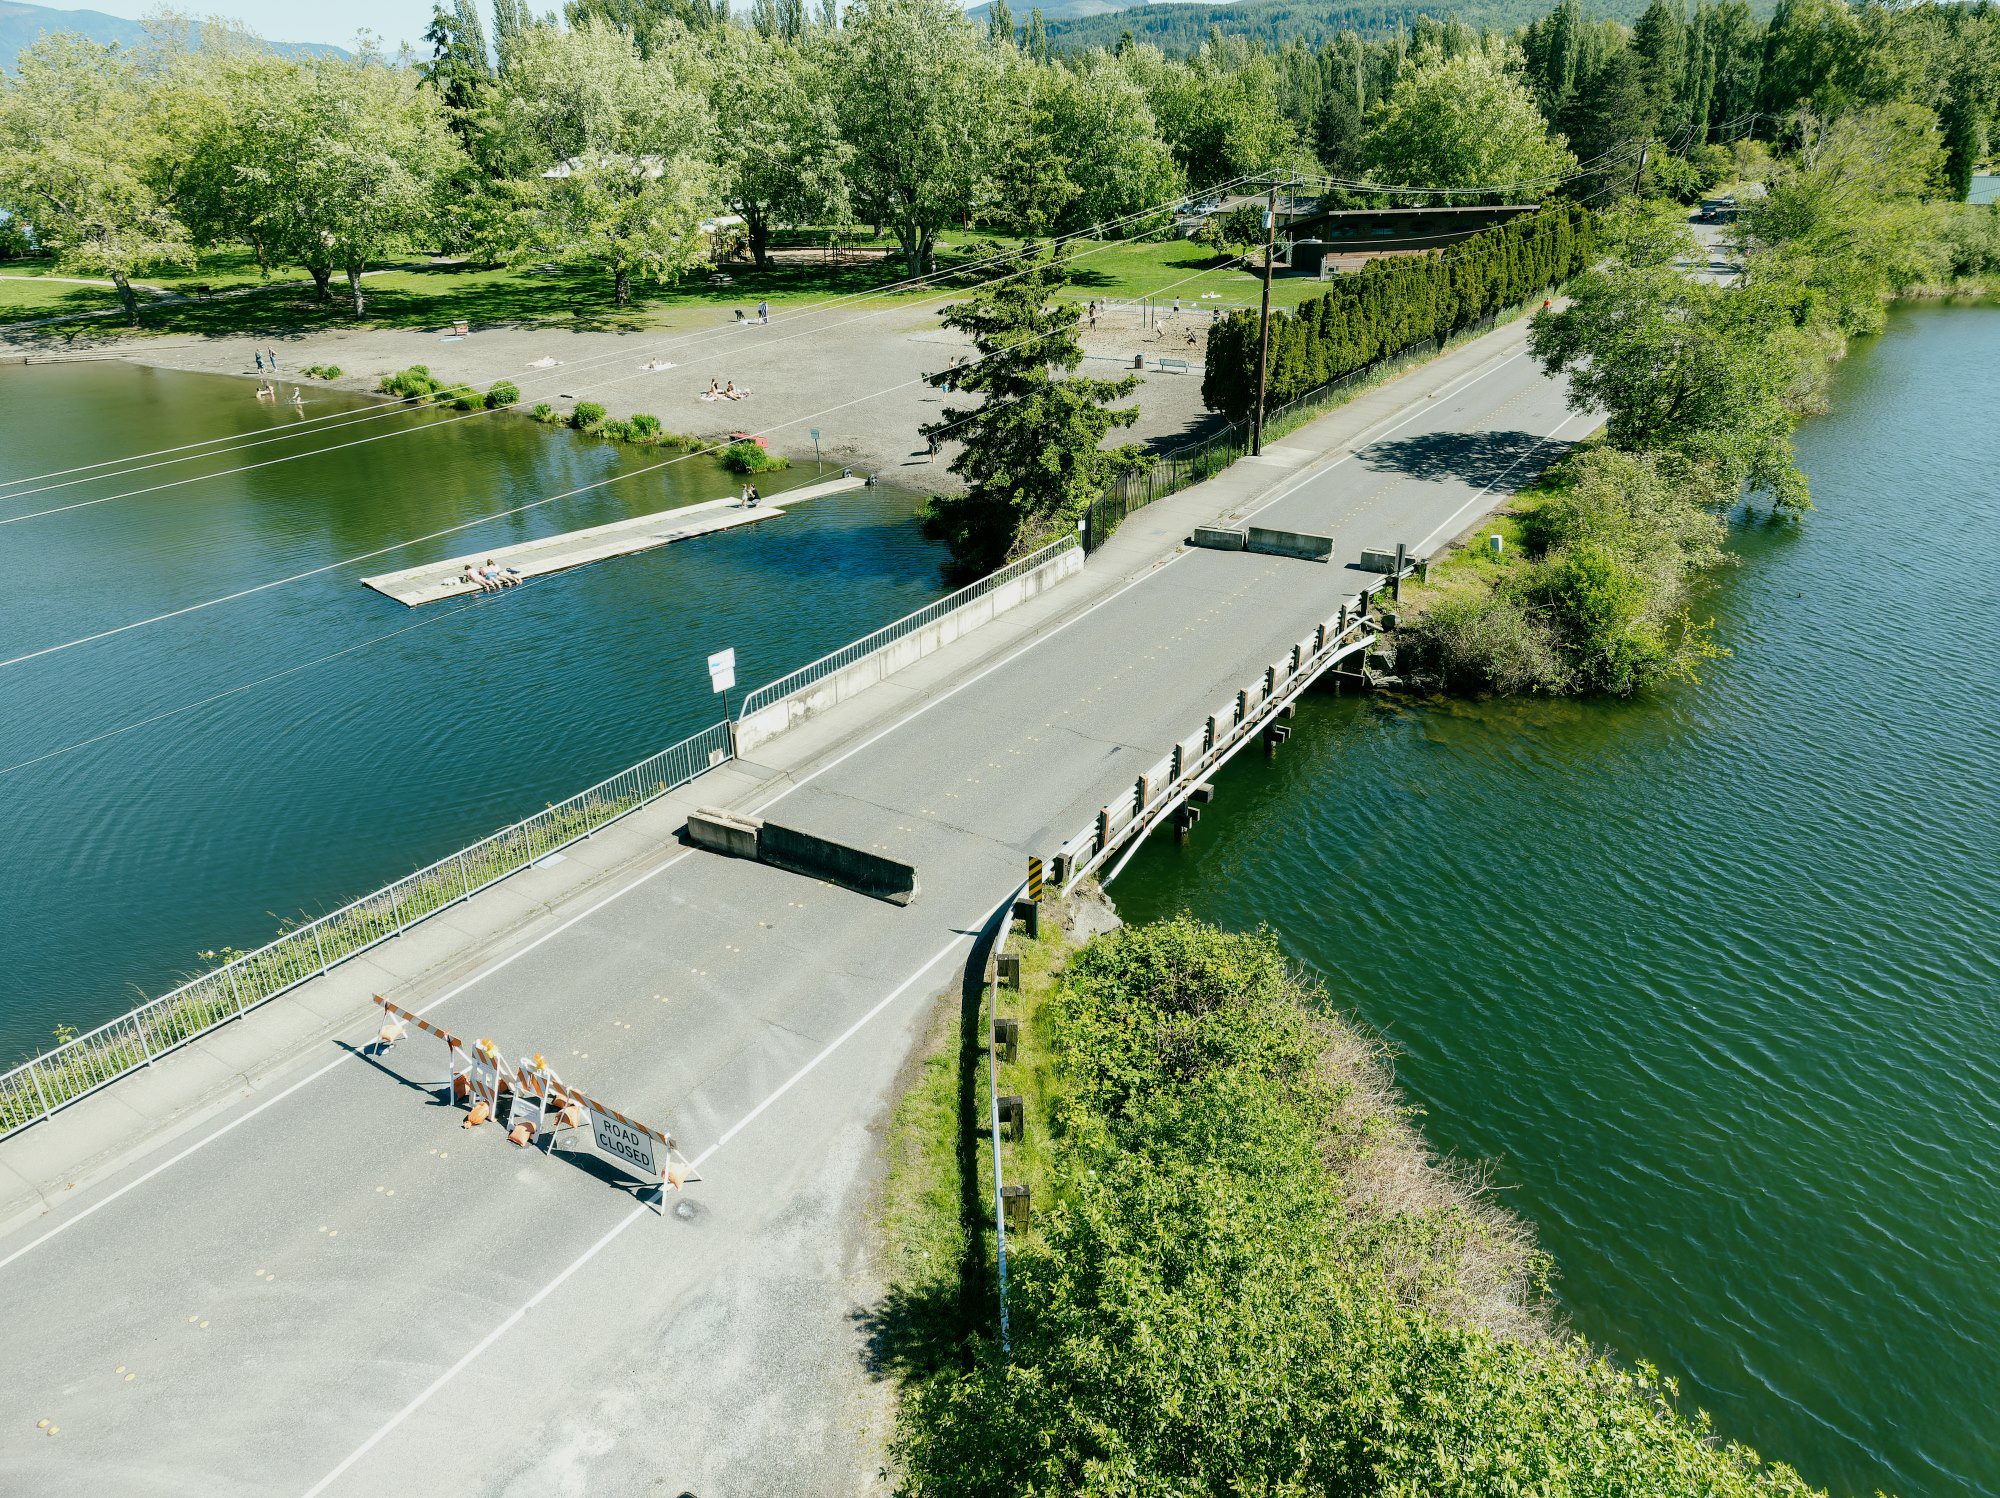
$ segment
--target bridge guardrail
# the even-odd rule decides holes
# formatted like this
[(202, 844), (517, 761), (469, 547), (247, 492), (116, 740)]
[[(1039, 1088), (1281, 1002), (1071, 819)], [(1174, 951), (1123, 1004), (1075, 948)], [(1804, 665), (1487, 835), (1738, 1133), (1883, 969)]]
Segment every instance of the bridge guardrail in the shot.
[(580, 792), (368, 895), (302, 925), (102, 1025), (0, 1075), (0, 1138), (6, 1137), (367, 949), (622, 817), (732, 757), (728, 724), (718, 723)]
[[(1386, 581), (1362, 590), (1358, 610), (1346, 606), (1297, 643), (1285, 658), (1266, 667), (1257, 679), (1208, 716), (1199, 730), (1175, 743), (1168, 754), (1135, 779), (1132, 791), (1100, 809), (1094, 821), (1061, 844), (1053, 869), (1055, 882), (1066, 895), (1084, 878), (1102, 868), (1118, 851), (1134, 846), (1188, 798), (1194, 788), (1261, 732), (1284, 706), (1299, 695), (1311, 681), (1344, 658), (1361, 653), (1376, 639), (1376, 624), (1367, 614), (1370, 598)], [(1405, 568), (1404, 576), (1416, 570), (1414, 563)]]
[(747, 694), (738, 713), (739, 722), (892, 645), (968, 603), (1029, 572), (1063, 552), (1080, 544), (1074, 535), (1064, 536), (980, 579)]

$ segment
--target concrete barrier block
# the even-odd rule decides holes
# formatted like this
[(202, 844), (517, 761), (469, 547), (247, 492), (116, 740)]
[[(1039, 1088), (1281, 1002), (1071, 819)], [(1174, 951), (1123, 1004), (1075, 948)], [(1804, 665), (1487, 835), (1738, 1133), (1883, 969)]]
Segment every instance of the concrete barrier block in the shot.
[(1196, 526), (1188, 544), (1197, 548), (1224, 550), (1246, 550), (1246, 534), (1243, 530), (1223, 527)]
[(698, 809), (689, 814), (685, 839), (693, 846), (729, 856), (758, 860), (762, 823), (760, 819), (741, 815), (724, 809), (708, 807)]
[(1329, 536), (1292, 532), (1252, 526), (1245, 532), (1245, 549), (1254, 553), (1285, 556), (1324, 563), (1330, 562), (1334, 540)]
[(1392, 575), (1396, 569), (1396, 550), (1392, 547), (1386, 549), (1376, 548), (1365, 549), (1361, 554), (1359, 565), (1363, 570)]
[(762, 863), (832, 883), (898, 905), (909, 905), (919, 892), (915, 866), (795, 829), (766, 822), (759, 828), (756, 856)]

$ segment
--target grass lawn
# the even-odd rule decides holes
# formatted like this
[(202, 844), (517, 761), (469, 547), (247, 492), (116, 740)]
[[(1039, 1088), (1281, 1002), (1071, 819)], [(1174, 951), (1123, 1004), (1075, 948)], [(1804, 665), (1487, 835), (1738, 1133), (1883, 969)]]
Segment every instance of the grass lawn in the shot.
[[(969, 1016), (957, 991), (940, 1000), (920, 1049), (909, 1064), (887, 1133), (888, 1167), (877, 1228), (886, 1251), (889, 1297), (876, 1316), (878, 1342), (890, 1367), (903, 1375), (924, 1373), (951, 1350), (965, 1330), (991, 1325), (997, 1315), (986, 1009)], [(1072, 948), (1050, 907), (1043, 912), (1043, 936), (1033, 943), (1016, 931), (1008, 948), (1022, 956), (1022, 991), (1001, 991), (1000, 1015), (1022, 1020), (1017, 1060), (999, 1067), (1001, 1091), (1023, 1096), (1026, 1118), (1025, 1137), (1002, 1145), (1007, 1181), (1029, 1184), (1033, 1213), (1047, 1209), (1051, 1191), (1050, 1130), (1061, 1088), (1042, 1013)]]
[[(592, 331), (634, 331), (656, 325), (670, 313), (696, 308), (751, 311), (760, 300), (777, 308), (865, 293), (915, 301), (949, 293), (1002, 270), (984, 262), (1019, 247), (1019, 237), (963, 230), (942, 236), (938, 269), (968, 268), (932, 286), (903, 290), (904, 266), (891, 237), (844, 236), (842, 249), (887, 252), (880, 259), (787, 258), (762, 271), (732, 262), (721, 285), (701, 271), (672, 286), (637, 286), (631, 307), (616, 308), (608, 273), (528, 266), (490, 267), (417, 261), (372, 272), (363, 282), (368, 310), (358, 325), (345, 311), (345, 284), (336, 278), (334, 303), (317, 303), (302, 271), (286, 266), (267, 278), (245, 250), (205, 254), (196, 267), (137, 278), (173, 293), (244, 291), (248, 294), (209, 300), (158, 303), (142, 292), (140, 334), (204, 335), (259, 334), (350, 326), (433, 328), (463, 317), (477, 324), (552, 324)], [(1185, 241), (1075, 242), (1071, 245), (1072, 297), (1129, 300), (1151, 295), (1198, 303), (1205, 291), (1222, 293), (1210, 305), (1255, 306), (1258, 276), (1240, 267), (1215, 268), (1208, 250)], [(0, 322), (118, 310), (113, 288), (62, 281), (45, 259), (0, 264)], [(1291, 306), (1320, 289), (1317, 280), (1281, 275), (1273, 283), (1273, 305)], [(120, 333), (118, 319), (95, 318), (42, 334), (51, 340)], [(805, 235), (778, 237), (774, 248), (804, 248)]]

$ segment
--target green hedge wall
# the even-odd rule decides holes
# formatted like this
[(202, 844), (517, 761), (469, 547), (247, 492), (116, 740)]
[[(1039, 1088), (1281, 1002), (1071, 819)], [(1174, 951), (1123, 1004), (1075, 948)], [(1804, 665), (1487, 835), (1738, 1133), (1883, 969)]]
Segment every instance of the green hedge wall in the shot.
[[(1588, 265), (1595, 252), (1595, 216), (1581, 204), (1555, 203), (1435, 252), (1373, 260), (1357, 272), (1339, 277), (1326, 295), (1304, 302), (1295, 312), (1273, 315), (1266, 408), (1276, 407), (1381, 358), (1429, 338), (1445, 336), (1487, 314), (1517, 304), (1570, 278)], [(1208, 407), (1240, 421), (1254, 405), (1259, 325), (1255, 313), (1241, 312), (1224, 319), (1210, 334), (1202, 394)]]

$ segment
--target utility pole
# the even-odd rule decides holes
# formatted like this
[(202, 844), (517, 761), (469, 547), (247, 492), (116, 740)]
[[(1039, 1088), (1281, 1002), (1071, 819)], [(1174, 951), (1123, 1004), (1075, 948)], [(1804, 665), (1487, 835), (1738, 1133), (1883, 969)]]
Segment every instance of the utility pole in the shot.
[(1250, 451), (1253, 456), (1260, 455), (1265, 409), (1270, 327), (1270, 293), (1275, 250), (1275, 214), (1277, 185), (1274, 178), (1269, 185), (1266, 220), (1267, 233), (1263, 266), (1260, 339), (1256, 400)]
[(1640, 196), (1642, 191), (1643, 175), (1646, 166), (1650, 141), (1642, 143), (1635, 172), (1633, 191), (1635, 197)]

